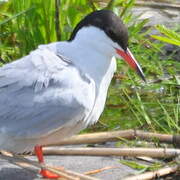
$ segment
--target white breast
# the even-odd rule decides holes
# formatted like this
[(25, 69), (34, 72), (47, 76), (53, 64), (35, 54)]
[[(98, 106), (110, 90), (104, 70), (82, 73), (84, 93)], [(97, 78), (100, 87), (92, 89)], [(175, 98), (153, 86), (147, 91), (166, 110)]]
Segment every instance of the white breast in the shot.
[(113, 76), (115, 71), (116, 71), (116, 62), (115, 58), (112, 58), (112, 61), (107, 71), (107, 72), (103, 78), (101, 82), (98, 90), (95, 104), (91, 114), (91, 117), (90, 115), (88, 122), (89, 120), (90, 124), (93, 124), (97, 122), (104, 109), (105, 104), (107, 96), (108, 89)]

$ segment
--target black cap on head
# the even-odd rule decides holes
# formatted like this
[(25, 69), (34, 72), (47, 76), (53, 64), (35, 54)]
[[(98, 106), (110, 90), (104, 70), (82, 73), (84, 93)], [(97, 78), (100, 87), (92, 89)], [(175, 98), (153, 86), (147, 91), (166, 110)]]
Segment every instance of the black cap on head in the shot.
[(70, 41), (72, 41), (75, 37), (79, 29), (80, 29), (83, 27), (90, 26), (94, 26), (99, 28), (105, 32), (107, 36), (109, 36), (113, 41), (117, 43), (126, 51), (128, 44), (128, 32), (126, 27), (118, 16), (115, 15), (112, 11), (108, 10), (100, 10), (98, 11), (92, 12), (79, 22), (73, 31), (69, 40)]

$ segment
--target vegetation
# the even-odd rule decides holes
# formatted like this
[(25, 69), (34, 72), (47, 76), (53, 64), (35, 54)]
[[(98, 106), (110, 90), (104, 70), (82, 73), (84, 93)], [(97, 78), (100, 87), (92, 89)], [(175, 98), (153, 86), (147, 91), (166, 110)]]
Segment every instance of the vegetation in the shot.
[(163, 34), (166, 36), (162, 36), (152, 35), (152, 37), (154, 37), (156, 39), (172, 44), (179, 46), (180, 46), (180, 34), (179, 34), (174, 31), (169, 29), (162, 25), (157, 25), (156, 28), (157, 29)]
[[(150, 131), (158, 131), (168, 133), (180, 133), (180, 108), (180, 96), (179, 92), (180, 82), (178, 74), (178, 62), (174, 60), (172, 56), (163, 56), (163, 50), (164, 42), (154, 41), (149, 33), (153, 27), (144, 28), (149, 19), (140, 20), (132, 14), (131, 9), (134, 6), (135, 0), (123, 0), (111, 1), (106, 5), (90, 0), (61, 0), (60, 7), (58, 6), (59, 0), (10, 0), (7, 2), (0, 2), (0, 52), (1, 64), (9, 62), (27, 54), (34, 49), (40, 44), (48, 43), (59, 40), (65, 40), (69, 38), (70, 34), (75, 26), (83, 16), (92, 11), (98, 9), (107, 8), (112, 10), (122, 18), (129, 28), (129, 46), (136, 58), (142, 66), (148, 81), (146, 84), (140, 81), (136, 74), (127, 68), (123, 61), (117, 61), (118, 65), (118, 70), (115, 76), (109, 91), (107, 103), (105, 110), (98, 124), (90, 128), (89, 131), (136, 128), (143, 128)], [(166, 28), (159, 26), (157, 28), (167, 36), (166, 43), (168, 38), (175, 42), (176, 36), (179, 37), (178, 33), (171, 34)], [(154, 35), (154, 38), (161, 39)]]

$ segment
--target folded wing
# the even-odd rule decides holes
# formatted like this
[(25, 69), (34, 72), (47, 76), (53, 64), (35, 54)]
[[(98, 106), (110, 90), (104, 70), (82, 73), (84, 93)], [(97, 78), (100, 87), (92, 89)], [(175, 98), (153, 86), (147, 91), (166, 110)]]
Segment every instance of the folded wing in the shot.
[(68, 60), (61, 56), (56, 55), (55, 53), (46, 48), (41, 48), (34, 51), (29, 55), (22, 58), (16, 61), (6, 65), (0, 68), (0, 134), (11, 135), (11, 136), (33, 138), (40, 137), (52, 132), (62, 127), (68, 126), (68, 124), (83, 121), (88, 124), (88, 117), (94, 105), (95, 97), (95, 86), (93, 81), (79, 70)]

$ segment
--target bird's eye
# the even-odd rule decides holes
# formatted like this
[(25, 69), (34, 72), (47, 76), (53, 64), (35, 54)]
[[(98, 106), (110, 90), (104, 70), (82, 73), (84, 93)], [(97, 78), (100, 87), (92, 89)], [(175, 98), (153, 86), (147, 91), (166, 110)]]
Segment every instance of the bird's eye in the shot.
[(107, 28), (106, 31), (109, 35), (114, 36), (115, 36), (115, 35), (112, 29), (111, 28)]
[(110, 38), (114, 41), (116, 41), (117, 37), (116, 39), (116, 35), (113, 30), (114, 29), (108, 28), (106, 30), (106, 34), (110, 37), (112, 37)]

